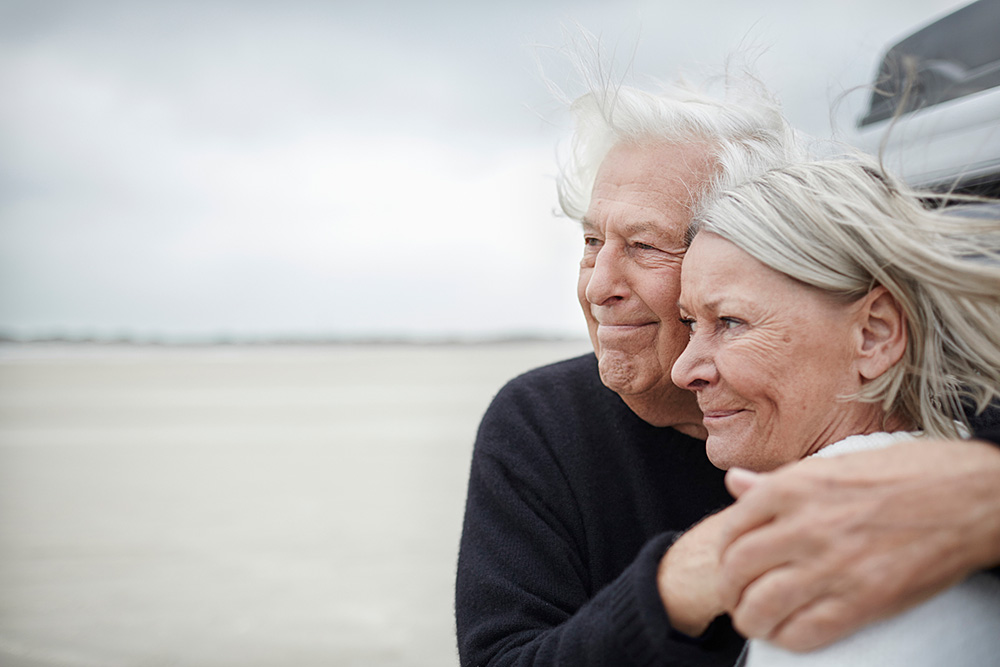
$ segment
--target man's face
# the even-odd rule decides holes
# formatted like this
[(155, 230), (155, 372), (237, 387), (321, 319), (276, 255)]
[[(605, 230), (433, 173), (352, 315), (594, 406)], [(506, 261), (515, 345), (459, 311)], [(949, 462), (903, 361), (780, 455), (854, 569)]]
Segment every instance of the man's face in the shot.
[(629, 407), (647, 422), (660, 426), (673, 426), (686, 433), (705, 437), (694, 395), (673, 385), (670, 378), (671, 367), (686, 345), (688, 331), (679, 321), (678, 302), (685, 232), (690, 221), (691, 197), (711, 174), (711, 163), (702, 144), (636, 146), (621, 144), (613, 148), (600, 166), (583, 226), (585, 246), (579, 274), (578, 291), (604, 384), (621, 396)]

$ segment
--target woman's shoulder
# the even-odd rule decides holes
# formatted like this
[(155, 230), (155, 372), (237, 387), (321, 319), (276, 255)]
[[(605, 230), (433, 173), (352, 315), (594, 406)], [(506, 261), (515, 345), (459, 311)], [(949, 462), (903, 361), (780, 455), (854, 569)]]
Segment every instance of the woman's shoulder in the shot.
[(890, 667), (913, 667), (945, 665), (952, 667), (970, 667), (995, 663), (1000, 650), (1000, 580), (984, 574), (977, 574), (901, 614), (866, 627), (855, 634), (820, 650), (807, 653), (793, 653), (757, 640), (749, 642), (745, 667), (833, 667), (843, 665)]

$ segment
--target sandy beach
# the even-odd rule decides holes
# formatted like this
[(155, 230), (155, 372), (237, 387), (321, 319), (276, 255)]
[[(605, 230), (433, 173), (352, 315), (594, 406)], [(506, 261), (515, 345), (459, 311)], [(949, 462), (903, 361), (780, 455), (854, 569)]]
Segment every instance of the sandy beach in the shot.
[(207, 347), (0, 345), (0, 663), (7, 667), (230, 666), (308, 666), (407, 667), (458, 665), (453, 636), (453, 580), (471, 446), (481, 412), (504, 381), (528, 368), (588, 351), (587, 341), (454, 346), (245, 346)]

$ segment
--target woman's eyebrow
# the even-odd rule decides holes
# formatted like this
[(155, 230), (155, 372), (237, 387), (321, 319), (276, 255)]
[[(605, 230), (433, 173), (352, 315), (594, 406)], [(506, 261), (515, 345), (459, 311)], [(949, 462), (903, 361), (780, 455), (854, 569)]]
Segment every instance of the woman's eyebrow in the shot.
[[(705, 301), (699, 301), (698, 305), (703, 309), (714, 310), (718, 310), (720, 305), (723, 301), (723, 297), (715, 297)], [(678, 300), (676, 304), (679, 309), (685, 309), (680, 300)]]

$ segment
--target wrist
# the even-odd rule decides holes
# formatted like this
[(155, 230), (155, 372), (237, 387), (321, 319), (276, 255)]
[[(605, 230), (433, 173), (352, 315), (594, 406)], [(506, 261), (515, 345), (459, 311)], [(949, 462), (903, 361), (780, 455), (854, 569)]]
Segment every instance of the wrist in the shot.
[(660, 597), (672, 627), (676, 630), (691, 637), (698, 637), (703, 634), (714, 619), (723, 613), (715, 585), (718, 562), (715, 554), (695, 545), (685, 542), (683, 537), (660, 559), (657, 576)]

